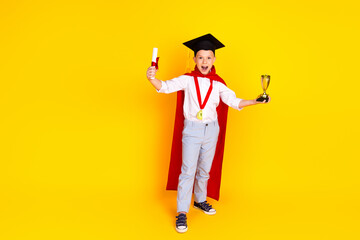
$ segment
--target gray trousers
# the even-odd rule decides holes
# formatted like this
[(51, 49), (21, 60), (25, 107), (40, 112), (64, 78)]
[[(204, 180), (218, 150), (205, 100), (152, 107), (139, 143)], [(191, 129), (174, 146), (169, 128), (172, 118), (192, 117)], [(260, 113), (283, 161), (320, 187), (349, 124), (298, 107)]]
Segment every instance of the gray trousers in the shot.
[(209, 173), (210, 172), (214, 156), (219, 132), (219, 126), (217, 121), (209, 123), (204, 123), (185, 120), (184, 123), (184, 129), (182, 133), (182, 162), (181, 173), (179, 177), (177, 196), (177, 212), (188, 212), (190, 206), (193, 189), (194, 186), (194, 200), (197, 202), (202, 202), (206, 200), (207, 192), (207, 183), (210, 176)]

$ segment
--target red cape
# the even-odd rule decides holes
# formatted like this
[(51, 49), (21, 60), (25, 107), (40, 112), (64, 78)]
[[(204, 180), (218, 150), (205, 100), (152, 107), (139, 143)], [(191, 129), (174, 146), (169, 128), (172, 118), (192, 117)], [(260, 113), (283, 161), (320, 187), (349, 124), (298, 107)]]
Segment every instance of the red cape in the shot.
[[(183, 102), (184, 104), (184, 91), (177, 91), (177, 103), (175, 119), (175, 123), (173, 137), (171, 156), (167, 185), (166, 190), (177, 190), (178, 183), (178, 179), (181, 172), (182, 158), (182, 133), (184, 125)], [(217, 108), (217, 112), (220, 129), (216, 150), (210, 173), (210, 178), (208, 181), (208, 187), (207, 196), (216, 200), (219, 200), (222, 166), (223, 157), (224, 151), (226, 127), (227, 120), (228, 106), (220, 100), (220, 102)], [(215, 67), (213, 66), (210, 73), (206, 75), (201, 74), (195, 65), (195, 70), (190, 73), (185, 74), (185, 75), (209, 78), (215, 81), (218, 81), (226, 85), (223, 79), (216, 74)]]

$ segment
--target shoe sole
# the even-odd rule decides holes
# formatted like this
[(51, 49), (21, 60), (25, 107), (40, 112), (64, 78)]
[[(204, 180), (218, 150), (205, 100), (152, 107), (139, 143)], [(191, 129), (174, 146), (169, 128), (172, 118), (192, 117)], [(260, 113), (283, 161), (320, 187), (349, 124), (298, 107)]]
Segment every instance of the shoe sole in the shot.
[(215, 211), (215, 212), (210, 213), (212, 212), (207, 212), (198, 207), (194, 206), (194, 208), (202, 211), (206, 214), (209, 215), (215, 215), (216, 213), (216, 209)]
[(178, 233), (183, 233), (187, 232), (188, 228), (182, 229), (175, 228)]

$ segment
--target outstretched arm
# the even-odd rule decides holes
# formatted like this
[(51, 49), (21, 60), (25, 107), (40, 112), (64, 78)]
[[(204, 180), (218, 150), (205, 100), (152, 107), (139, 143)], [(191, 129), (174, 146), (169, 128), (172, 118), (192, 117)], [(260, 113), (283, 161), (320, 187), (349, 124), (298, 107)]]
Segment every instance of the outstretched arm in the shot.
[(253, 105), (258, 104), (262, 104), (266, 103), (270, 102), (271, 99), (270, 96), (268, 102), (265, 101), (267, 100), (262, 101), (264, 102), (259, 102), (255, 100), (257, 99), (250, 100), (246, 100), (242, 99), (239, 104), (239, 108), (243, 108), (244, 107)]
[[(220, 84), (220, 96), (223, 102), (229, 106), (235, 109), (240, 110), (245, 107), (258, 104), (261, 103), (267, 103), (265, 100), (262, 102), (257, 102), (256, 99), (248, 100), (237, 98), (234, 91), (233, 91), (223, 84)], [(269, 100), (268, 102), (270, 101), (270, 97)]]

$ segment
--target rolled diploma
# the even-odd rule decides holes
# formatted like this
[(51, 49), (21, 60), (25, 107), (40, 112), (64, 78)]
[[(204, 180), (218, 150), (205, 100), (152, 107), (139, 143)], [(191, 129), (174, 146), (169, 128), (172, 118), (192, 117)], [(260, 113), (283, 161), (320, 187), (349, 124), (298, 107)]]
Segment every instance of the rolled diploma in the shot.
[[(152, 61), (152, 66), (155, 66), (157, 57), (158, 49), (159, 48), (153, 48)], [(153, 79), (155, 78), (150, 78)]]
[(152, 64), (153, 66), (156, 62), (158, 50), (158, 48), (153, 48), (152, 60)]

